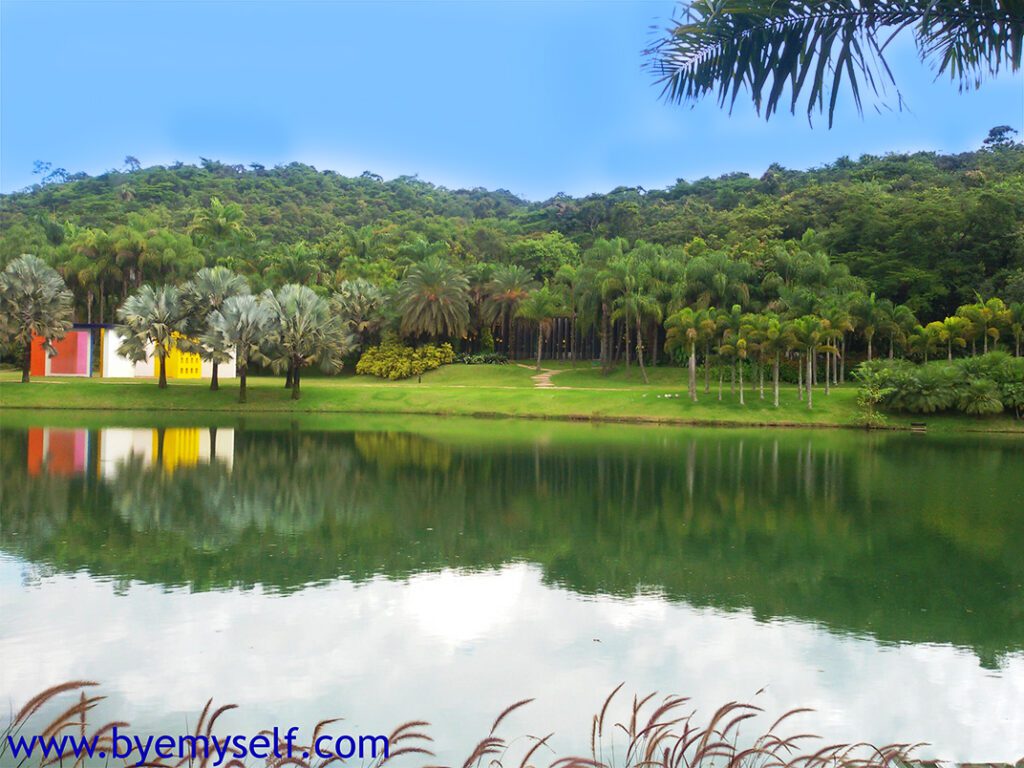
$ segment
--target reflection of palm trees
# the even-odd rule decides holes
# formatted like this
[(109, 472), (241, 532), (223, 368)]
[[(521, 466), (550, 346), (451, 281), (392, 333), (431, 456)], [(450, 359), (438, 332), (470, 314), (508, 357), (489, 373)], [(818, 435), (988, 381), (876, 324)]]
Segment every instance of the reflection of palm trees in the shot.
[[(631, 595), (643, 586), (696, 605), (753, 609), (762, 616), (795, 616), (889, 639), (968, 643), (986, 657), (1024, 645), (1014, 606), (1022, 599), (1018, 552), (1024, 533), (1010, 490), (976, 514), (957, 502), (966, 495), (990, 495), (1021, 463), (1013, 444), (992, 443), (974, 449), (951, 441), (909, 442), (903, 437), (842, 435), (753, 434), (638, 433), (622, 444), (563, 443), (527, 445), (520, 449), (434, 440), (406, 433), (311, 433), (295, 429), (282, 432), (235, 432), (233, 466), (203, 461), (168, 472), (138, 453), (119, 462), (109, 479), (27, 475), (24, 433), (0, 432), (5, 472), (0, 479), (0, 548), (57, 567), (204, 589), (261, 583), (274, 590), (342, 576), (358, 581), (382, 574), (394, 578), (445, 567), (492, 568), (518, 559), (539, 564), (548, 580), (579, 592)], [(967, 477), (956, 471), (966, 449), (977, 472)], [(976, 611), (965, 623), (962, 606)], [(929, 466), (927, 479), (913, 469)]]

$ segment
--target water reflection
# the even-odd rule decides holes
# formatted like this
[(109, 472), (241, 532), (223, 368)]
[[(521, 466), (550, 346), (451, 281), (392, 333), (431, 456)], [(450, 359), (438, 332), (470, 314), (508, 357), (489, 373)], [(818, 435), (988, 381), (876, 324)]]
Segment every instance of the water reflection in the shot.
[(175, 733), (210, 694), (244, 705), (232, 723), (238, 731), (341, 714), (355, 727), (380, 730), (422, 716), (436, 722), (440, 762), (455, 765), (486, 731), (495, 713), (526, 695), (539, 698), (520, 722), (522, 732), (558, 731), (561, 754), (587, 749), (590, 716), (610, 689), (625, 679), (632, 689), (685, 692), (707, 708), (767, 688), (756, 700), (773, 713), (804, 705), (820, 710), (807, 727), (835, 741), (930, 741), (934, 756), (965, 760), (1015, 760), (1024, 744), (1024, 515), (1024, 456), (1020, 441), (839, 433), (694, 431), (605, 428), (425, 421), (421, 431), (228, 427), (0, 429), (0, 696), (15, 701), (62, 679), (98, 677), (111, 695), (111, 715), (127, 716), (140, 731)]
[(583, 594), (633, 595), (651, 592), (695, 606), (752, 610), (757, 618), (793, 617), (885, 641), (947, 643), (971, 648), (985, 666), (996, 668), (1007, 653), (1024, 649), (1024, 518), (1018, 511), (1024, 492), (1024, 458), (1018, 442), (842, 435), (653, 431), (618, 442), (583, 440), (573, 427), (549, 440), (503, 445), (482, 438), (438, 439), (406, 432), (219, 429), (33, 429), (0, 431), (3, 466), (0, 549), (61, 570), (203, 590), (258, 586), (283, 593), (342, 577), (360, 583), (379, 575), (394, 579), (448, 568), (491, 569), (519, 560), (538, 564), (546, 582)]

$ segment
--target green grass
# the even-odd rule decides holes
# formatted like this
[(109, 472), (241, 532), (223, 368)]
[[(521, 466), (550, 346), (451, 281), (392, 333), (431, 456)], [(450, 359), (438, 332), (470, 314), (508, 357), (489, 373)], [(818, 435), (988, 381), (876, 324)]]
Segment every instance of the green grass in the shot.
[[(795, 386), (784, 387), (779, 408), (772, 407), (770, 390), (763, 401), (747, 387), (745, 405), (741, 406), (726, 381), (722, 402), (718, 401), (716, 383), (708, 395), (700, 387), (698, 403), (691, 403), (686, 396), (685, 369), (660, 367), (649, 372), (651, 383), (644, 386), (635, 367), (628, 372), (621, 368), (604, 377), (594, 366), (580, 364), (574, 371), (566, 362), (549, 366), (564, 371), (552, 376), (553, 389), (538, 389), (531, 378), (536, 372), (518, 365), (488, 366), (450, 365), (416, 378), (395, 382), (360, 376), (304, 377), (301, 400), (292, 402), (281, 378), (250, 377), (248, 404), (238, 404), (236, 380), (223, 380), (220, 392), (210, 392), (206, 381), (174, 381), (162, 392), (153, 380), (50, 378), (35, 378), (28, 386), (19, 384), (16, 371), (0, 371), (0, 409), (73, 409), (89, 411), (140, 411), (152, 413), (195, 412), (262, 415), (350, 413), (375, 414), (427, 414), (518, 417), (675, 424), (710, 424), (740, 426), (854, 426), (856, 417), (855, 387), (848, 383), (826, 396), (821, 388), (815, 391), (813, 411), (799, 400)], [(973, 418), (962, 416), (889, 416), (890, 426), (907, 428), (911, 421), (926, 421), (931, 431), (1024, 431), (1024, 424), (1009, 417)]]

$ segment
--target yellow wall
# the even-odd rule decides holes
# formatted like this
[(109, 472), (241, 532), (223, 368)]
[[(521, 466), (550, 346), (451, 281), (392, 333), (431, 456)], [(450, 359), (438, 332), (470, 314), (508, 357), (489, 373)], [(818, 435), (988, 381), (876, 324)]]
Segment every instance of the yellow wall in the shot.
[[(164, 431), (164, 441), (162, 459), (162, 465), (164, 470), (169, 473), (173, 472), (175, 468), (195, 466), (198, 462), (199, 454), (199, 428), (169, 428)], [(153, 457), (159, 456), (159, 430), (153, 429)]]
[(175, 346), (171, 348), (166, 361), (166, 373), (168, 378), (183, 379), (197, 379), (201, 377), (201, 357), (197, 354), (183, 352)]

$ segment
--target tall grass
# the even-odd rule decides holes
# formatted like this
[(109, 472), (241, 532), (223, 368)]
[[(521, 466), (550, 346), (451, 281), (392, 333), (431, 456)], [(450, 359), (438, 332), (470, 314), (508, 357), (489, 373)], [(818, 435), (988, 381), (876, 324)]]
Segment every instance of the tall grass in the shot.
[[(486, 736), (474, 745), (460, 768), (903, 768), (918, 745), (898, 744), (876, 747), (865, 743), (818, 745), (814, 735), (789, 731), (789, 722), (811, 710), (794, 709), (773, 720), (766, 730), (761, 724), (764, 713), (758, 706), (734, 701), (723, 705), (709, 715), (701, 715), (686, 697), (633, 696), (620, 717), (612, 716), (613, 704), (623, 689), (621, 683), (604, 701), (591, 722), (590, 754), (559, 757), (550, 745), (555, 733), (507, 739), (498, 732), (512, 714), (533, 702), (531, 698), (514, 703), (498, 715)], [(119, 761), (78, 758), (14, 758), (7, 737), (60, 737), (69, 735), (96, 740), (97, 748), (112, 752), (112, 728), (128, 729), (128, 722), (114, 720), (92, 729), (88, 716), (105, 697), (87, 694), (97, 683), (78, 680), (50, 687), (28, 700), (0, 731), (0, 765), (12, 768), (85, 768), (89, 766), (139, 765), (135, 755)], [(362, 768), (381, 768), (384, 762), (398, 761), (413, 768), (458, 768), (431, 764), (433, 742), (427, 721), (410, 721), (395, 727), (389, 735), (389, 758), (381, 756), (362, 762)], [(219, 718), (237, 705), (214, 706), (211, 698), (202, 709), (191, 735), (209, 739)], [(257, 761), (266, 768), (323, 768), (344, 762), (340, 759), (285, 757)], [(212, 768), (217, 754), (211, 750), (210, 756), (170, 760), (150, 759), (145, 768)], [(331, 718), (316, 723), (309, 745), (295, 745), (293, 754), (314, 753), (310, 745), (339, 719)], [(222, 768), (255, 768), (257, 763), (231, 759), (225, 761)], [(286, 741), (278, 741), (279, 752), (286, 754)], [(273, 730), (259, 732), (273, 739)], [(57, 715), (40, 715), (56, 708)]]

